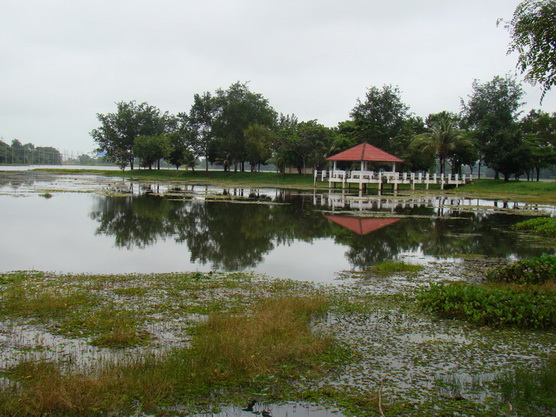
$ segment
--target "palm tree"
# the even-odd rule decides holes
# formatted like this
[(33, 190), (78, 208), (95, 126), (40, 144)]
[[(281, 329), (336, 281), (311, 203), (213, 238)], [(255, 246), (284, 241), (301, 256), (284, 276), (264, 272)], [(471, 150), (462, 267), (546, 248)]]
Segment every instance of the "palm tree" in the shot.
[(440, 170), (441, 175), (445, 172), (444, 166), (446, 161), (452, 152), (456, 149), (457, 143), (460, 138), (460, 133), (454, 126), (453, 121), (446, 119), (441, 119), (432, 125), (430, 133), (428, 134), (429, 142), (426, 148), (432, 148), (436, 154), (439, 160)]

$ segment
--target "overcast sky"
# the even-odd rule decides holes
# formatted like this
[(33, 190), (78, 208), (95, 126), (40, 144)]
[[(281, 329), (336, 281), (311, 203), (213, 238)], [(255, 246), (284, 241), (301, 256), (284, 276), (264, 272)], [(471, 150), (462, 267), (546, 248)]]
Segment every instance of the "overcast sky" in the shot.
[[(510, 40), (507, 30), (496, 24), (498, 18), (510, 19), (520, 0), (147, 0), (0, 0), (0, 137), (9, 144), (14, 138), (40, 146), (53, 146), (64, 152), (91, 152), (96, 148), (89, 132), (100, 125), (95, 114), (114, 112), (118, 101), (144, 101), (172, 114), (189, 110), (194, 94), (226, 87), (237, 81), (247, 82), (252, 92), (263, 94), (278, 113), (294, 114), (301, 120), (315, 119), (330, 128), (347, 119), (358, 98), (363, 99), (369, 86), (398, 85), (403, 100), (414, 114), (422, 117), (444, 110), (459, 112), (461, 99), (468, 100), (474, 78), (486, 83), (495, 76), (515, 73), (516, 55), (505, 54)], [(526, 92), (524, 111), (537, 107), (549, 112), (556, 112), (556, 91), (550, 91), (540, 107), (540, 88), (524, 84)]]

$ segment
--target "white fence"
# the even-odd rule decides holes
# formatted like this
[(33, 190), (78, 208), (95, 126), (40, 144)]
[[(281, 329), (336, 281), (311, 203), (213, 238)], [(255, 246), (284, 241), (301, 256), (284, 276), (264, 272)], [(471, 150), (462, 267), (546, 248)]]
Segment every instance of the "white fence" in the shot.
[(401, 184), (410, 184), (413, 190), (416, 184), (425, 184), (428, 190), (430, 184), (440, 184), (442, 189), (448, 184), (458, 186), (463, 185), (471, 181), (471, 176), (461, 175), (419, 173), (372, 171), (360, 171), (326, 170), (324, 171), (314, 171), (314, 182), (321, 181), (327, 181), (331, 184), (341, 183), (343, 187), (350, 184), (359, 184), (360, 188), (365, 184), (378, 184), (379, 189), (385, 184), (393, 184), (395, 189)]

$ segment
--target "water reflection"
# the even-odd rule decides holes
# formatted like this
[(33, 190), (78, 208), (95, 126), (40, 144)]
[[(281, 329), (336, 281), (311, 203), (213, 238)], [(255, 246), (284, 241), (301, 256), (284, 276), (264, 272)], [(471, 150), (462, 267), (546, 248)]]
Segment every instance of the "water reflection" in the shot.
[[(409, 256), (433, 259), (469, 254), (508, 258), (520, 258), (555, 252), (554, 248), (538, 243), (534, 246), (511, 231), (511, 225), (525, 217), (506, 213), (507, 209), (493, 201), (457, 198), (367, 197), (269, 189), (185, 185), (181, 183), (142, 183), (119, 178), (88, 176), (54, 176), (27, 172), (0, 176), (0, 225), (6, 238), (0, 240), (0, 264), (4, 270), (35, 269), (69, 272), (100, 273), (241, 270), (247, 269), (277, 277), (330, 282), (342, 270), (362, 270), (383, 261)], [(53, 189), (53, 198), (45, 199), (40, 194)], [(506, 207), (524, 209), (524, 204), (506, 203)], [(547, 210), (542, 206), (531, 206), (531, 210)]]
[[(517, 235), (508, 231), (511, 225), (523, 217), (496, 213), (465, 211), (464, 207), (478, 206), (478, 202), (447, 201), (436, 199), (424, 199), (399, 201), (386, 199), (345, 201), (340, 204), (336, 197), (327, 200), (324, 195), (307, 195), (291, 191), (268, 191), (237, 189), (216, 189), (193, 187), (160, 189), (144, 185), (134, 196), (116, 198), (96, 196), (91, 218), (98, 222), (97, 234), (113, 236), (117, 246), (129, 249), (146, 247), (160, 240), (173, 239), (177, 244), (186, 244), (191, 262), (210, 263), (214, 269), (235, 270), (255, 267), (263, 261), (265, 256), (280, 246), (331, 239), (339, 246), (347, 249), (345, 256), (353, 268), (364, 268), (395, 257), (402, 253), (417, 252), (436, 257), (446, 257), (463, 254), (477, 254), (500, 257), (522, 257), (540, 254), (542, 250), (519, 244)], [(346, 214), (345, 209), (357, 209)], [(302, 258), (290, 261), (304, 262)]]

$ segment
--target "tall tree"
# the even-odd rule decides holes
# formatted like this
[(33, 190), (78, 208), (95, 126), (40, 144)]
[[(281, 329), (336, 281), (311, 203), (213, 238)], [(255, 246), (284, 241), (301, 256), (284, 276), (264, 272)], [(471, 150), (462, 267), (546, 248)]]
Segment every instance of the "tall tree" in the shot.
[(556, 0), (526, 0), (519, 4), (515, 10), (511, 21), (505, 25), (510, 32), (512, 39), (507, 53), (518, 52), (518, 68), (526, 75), (526, 79), (534, 84), (538, 82), (542, 87), (541, 104), (545, 95), (556, 83)]
[(276, 122), (277, 114), (266, 99), (260, 94), (251, 92), (245, 83), (236, 82), (230, 86), (227, 90), (217, 90), (216, 95), (216, 101), (218, 109), (213, 126), (213, 133), (222, 140), (223, 152), (229, 155), (236, 168), (240, 166), (242, 171), (244, 171), (244, 163), (247, 158), (244, 132), (251, 125), (256, 124), (268, 127), (273, 127)]
[(193, 103), (188, 114), (184, 113), (177, 114), (181, 124), (181, 129), (185, 131), (190, 139), (192, 149), (195, 155), (205, 158), (205, 170), (208, 171), (209, 157), (209, 150), (211, 142), (214, 138), (213, 130), (213, 126), (216, 114), (218, 110), (216, 99), (210, 92), (206, 92), (201, 95), (195, 94)]
[(116, 113), (101, 114), (97, 114), (97, 118), (101, 122), (101, 126), (91, 132), (91, 136), (98, 143), (100, 150), (105, 151), (108, 158), (119, 165), (123, 169), (128, 163), (133, 170), (134, 165), (134, 157), (133, 148), (135, 140), (140, 136), (156, 136), (166, 133), (169, 129), (171, 119), (168, 113), (163, 113), (157, 108), (146, 103), (137, 104), (135, 101), (116, 103), (117, 109)]
[(404, 123), (408, 116), (409, 107), (402, 101), (400, 90), (396, 87), (385, 85), (381, 89), (374, 87), (368, 88), (364, 102), (357, 98), (357, 103), (350, 114), (356, 125), (356, 133), (359, 143), (367, 142), (386, 151), (394, 151), (392, 139), (396, 138), (402, 131), (404, 127)]
[[(522, 105), (521, 99), (523, 95), (523, 90), (521, 84), (517, 82), (515, 78), (508, 76), (504, 78), (497, 76), (488, 82), (482, 83), (477, 80), (473, 82), (473, 91), (467, 103), (462, 102), (463, 110), (463, 124), (472, 130), (477, 141), (480, 160), (497, 172), (508, 172), (508, 161), (513, 159), (512, 147), (507, 146), (507, 142), (516, 145), (519, 140), (517, 119)], [(499, 168), (503, 167), (504, 171)]]

